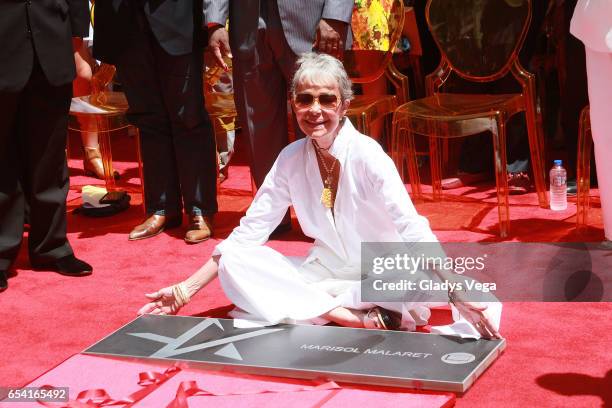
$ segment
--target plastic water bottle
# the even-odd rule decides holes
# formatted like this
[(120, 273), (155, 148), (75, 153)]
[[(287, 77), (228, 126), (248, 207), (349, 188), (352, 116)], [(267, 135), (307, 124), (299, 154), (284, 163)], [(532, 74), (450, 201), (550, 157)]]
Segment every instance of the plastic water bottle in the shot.
[(550, 206), (551, 210), (559, 211), (567, 209), (567, 175), (565, 170), (562, 165), (562, 160), (554, 160), (554, 165), (550, 171)]

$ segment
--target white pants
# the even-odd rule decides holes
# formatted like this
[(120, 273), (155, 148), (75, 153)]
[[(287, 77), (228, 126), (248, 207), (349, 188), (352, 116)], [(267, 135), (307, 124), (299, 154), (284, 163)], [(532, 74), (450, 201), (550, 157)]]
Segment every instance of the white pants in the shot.
[(414, 331), (417, 325), (425, 325), (430, 315), (429, 307), (441, 305), (446, 303), (401, 302), (379, 302), (375, 303), (361, 302), (359, 272), (354, 280), (342, 279), (333, 276), (333, 272), (326, 269), (319, 263), (302, 265), (306, 258), (287, 257), (268, 247), (255, 247), (225, 250), (220, 258), (218, 275), (226, 296), (239, 308), (231, 313), (231, 317), (271, 324), (282, 323), (300, 323), (323, 324), (329, 322), (320, 316), (339, 306), (363, 311), (376, 305), (402, 314), (402, 329)]
[(591, 126), (597, 171), (598, 184), (600, 193), (605, 235), (606, 239), (612, 239), (612, 53), (599, 52), (586, 47), (586, 62), (587, 68)]

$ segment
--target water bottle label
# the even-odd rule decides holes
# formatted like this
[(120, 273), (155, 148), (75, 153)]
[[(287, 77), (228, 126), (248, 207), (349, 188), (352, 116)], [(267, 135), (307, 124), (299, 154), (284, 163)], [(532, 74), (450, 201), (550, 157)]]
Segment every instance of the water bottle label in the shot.
[(556, 187), (561, 187), (565, 185), (566, 185), (566, 176), (563, 176), (560, 175), (552, 177), (551, 182), (552, 185)]

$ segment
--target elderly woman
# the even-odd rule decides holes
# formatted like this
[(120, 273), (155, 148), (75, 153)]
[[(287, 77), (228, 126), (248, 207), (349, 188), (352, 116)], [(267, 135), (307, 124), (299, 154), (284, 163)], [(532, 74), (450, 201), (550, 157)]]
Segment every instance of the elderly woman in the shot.
[[(261, 321), (271, 324), (282, 322), (306, 322), (324, 324), (331, 321), (347, 327), (414, 330), (420, 319), (416, 303), (365, 303), (360, 300), (360, 254), (362, 242), (438, 242), (425, 218), (418, 215), (391, 160), (374, 140), (357, 132), (345, 115), (352, 97), (351, 83), (340, 61), (328, 55), (311, 53), (302, 57), (292, 83), (292, 103), (299, 125), (307, 137), (290, 144), (280, 154), (244, 217), (228, 238), (217, 246), (212, 257), (200, 270), (183, 282), (147, 295), (152, 301), (143, 307), (138, 313), (173, 314), (217, 276), (227, 296), (237, 308), (231, 313), (232, 317)], [(304, 234), (315, 240), (308, 257), (299, 259), (289, 258), (264, 245), (291, 204), (294, 208)], [(466, 302), (458, 302), (461, 313), (468, 313), (482, 335), (489, 337), (498, 337), (497, 329), (490, 322), (484, 307)]]

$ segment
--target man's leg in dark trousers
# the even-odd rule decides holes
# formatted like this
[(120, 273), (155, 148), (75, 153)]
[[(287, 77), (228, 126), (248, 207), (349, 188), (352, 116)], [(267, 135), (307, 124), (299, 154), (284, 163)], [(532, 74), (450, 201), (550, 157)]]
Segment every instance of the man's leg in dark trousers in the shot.
[(129, 103), (129, 111), (128, 115), (130, 122), (139, 128), (140, 136), (141, 155), (143, 163), (146, 210), (148, 215), (156, 213), (165, 215), (169, 217), (180, 217), (182, 213), (181, 193), (179, 184), (173, 144), (171, 123), (167, 113), (161, 88), (161, 84), (153, 48), (156, 42), (151, 33), (138, 33), (138, 38), (133, 38), (130, 46), (120, 58), (117, 64), (117, 70)]
[(22, 240), (24, 219), (24, 198), (19, 181), (19, 160), (16, 153), (19, 151), (18, 136), (16, 132), (17, 115), (21, 92), (0, 92), (0, 174), (3, 174), (0, 178), (0, 270), (7, 271), (17, 255)]
[(201, 49), (190, 54), (178, 56), (170, 56), (161, 47), (154, 45), (154, 52), (163, 99), (170, 119), (176, 166), (186, 212), (192, 214), (210, 216), (217, 212), (216, 184), (217, 173), (216, 150), (213, 129), (209, 117), (204, 108), (203, 87), (202, 77), (203, 73), (203, 58)]
[(251, 173), (257, 188), (261, 185), (281, 150), (288, 144), (287, 93), (287, 85), (281, 68), (274, 59), (272, 51), (264, 39), (264, 35), (261, 29), (253, 55), (235, 55), (233, 62), (234, 86), (234, 97), (237, 110), (243, 125), (243, 133), (248, 144)]
[[(260, 24), (253, 51), (244, 51), (234, 48), (233, 71), (236, 108), (243, 123), (243, 132), (247, 137), (249, 145), (251, 172), (257, 188), (261, 185), (281, 150), (288, 144), (288, 114), (287, 105), (288, 89), (294, 73), (297, 57), (286, 40), (276, 2), (261, 3), (260, 14), (263, 20)], [(304, 135), (293, 120), (295, 133), (299, 138)]]
[[(68, 114), (72, 92), (71, 85), (53, 86), (48, 83), (38, 64), (35, 65), (31, 78), (24, 89), (17, 95), (3, 94), (0, 104), (14, 114), (1, 120), (0, 137), (3, 151), (2, 169), (7, 175), (0, 184), (0, 208), (7, 209), (1, 215), (2, 243), (0, 247), (0, 262), (9, 263), (14, 259), (20, 243), (23, 230), (23, 213), (26, 200), (30, 208), (30, 231), (28, 237), (30, 260), (33, 265), (47, 263), (74, 254), (66, 238), (66, 199), (69, 187), (69, 180), (65, 154), (67, 131)], [(5, 229), (7, 233), (5, 242)]]

